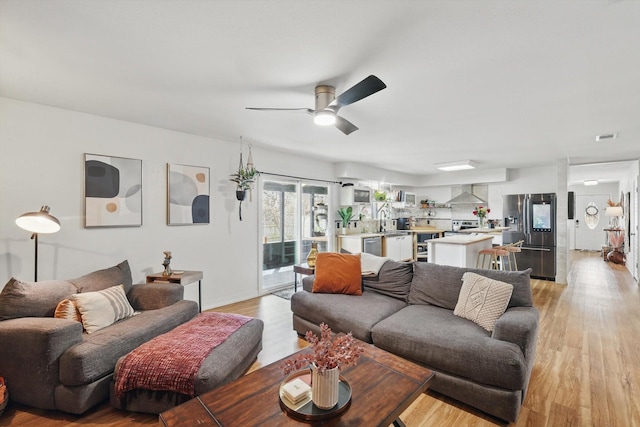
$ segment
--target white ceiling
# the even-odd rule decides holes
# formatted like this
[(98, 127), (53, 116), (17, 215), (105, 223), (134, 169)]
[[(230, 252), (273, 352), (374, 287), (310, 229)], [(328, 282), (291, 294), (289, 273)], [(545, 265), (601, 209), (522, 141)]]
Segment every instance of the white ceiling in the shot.
[[(483, 169), (552, 165), (566, 157), (574, 164), (640, 159), (640, 1), (439, 1), (161, 0), (0, 0), (0, 95), (234, 142), (242, 135), (250, 143), (334, 161), (354, 161), (381, 168), (415, 174), (437, 173), (433, 164), (471, 158)], [(314, 107), (314, 87), (318, 84), (334, 84), (338, 95), (372, 73), (387, 83), (388, 88), (339, 112), (361, 129), (347, 136), (334, 128), (317, 127), (306, 113), (247, 111), (245, 107)], [(618, 140), (596, 143), (596, 134), (619, 132)]]

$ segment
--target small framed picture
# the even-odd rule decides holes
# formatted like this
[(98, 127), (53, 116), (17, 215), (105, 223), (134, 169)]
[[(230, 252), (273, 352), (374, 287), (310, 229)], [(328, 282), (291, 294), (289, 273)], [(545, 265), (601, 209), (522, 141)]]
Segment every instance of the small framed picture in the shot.
[(133, 159), (111, 156), (91, 154), (85, 154), (85, 227), (140, 227), (142, 223), (142, 161), (138, 159)]
[(208, 167), (204, 167), (173, 164), (167, 164), (167, 225), (174, 225), (209, 224), (210, 220), (210, 175)]

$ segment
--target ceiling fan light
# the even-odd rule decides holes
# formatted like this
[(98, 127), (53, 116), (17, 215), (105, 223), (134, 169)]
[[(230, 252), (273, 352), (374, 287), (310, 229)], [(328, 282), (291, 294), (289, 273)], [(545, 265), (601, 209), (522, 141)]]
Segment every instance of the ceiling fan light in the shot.
[(321, 110), (315, 112), (314, 117), (314, 124), (322, 126), (328, 126), (336, 124), (336, 117), (334, 112), (330, 110)]

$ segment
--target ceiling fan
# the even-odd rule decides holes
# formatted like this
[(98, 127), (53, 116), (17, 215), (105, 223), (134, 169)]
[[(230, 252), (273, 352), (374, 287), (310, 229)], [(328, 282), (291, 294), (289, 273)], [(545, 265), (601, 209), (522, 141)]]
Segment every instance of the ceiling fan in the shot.
[(314, 123), (325, 126), (334, 125), (346, 135), (358, 130), (358, 127), (337, 114), (341, 108), (361, 100), (385, 88), (386, 84), (381, 81), (377, 76), (370, 75), (338, 96), (335, 96), (335, 87), (327, 85), (318, 85), (315, 89), (315, 109), (305, 108), (265, 108), (247, 107), (245, 109), (263, 111), (304, 111), (314, 116)]

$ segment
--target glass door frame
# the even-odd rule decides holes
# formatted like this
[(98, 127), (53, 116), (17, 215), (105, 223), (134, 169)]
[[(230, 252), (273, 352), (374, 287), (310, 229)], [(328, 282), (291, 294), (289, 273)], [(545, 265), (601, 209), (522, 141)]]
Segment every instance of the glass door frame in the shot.
[[(304, 193), (304, 186), (326, 187), (327, 219), (325, 231), (326, 245), (323, 249), (327, 251), (331, 250), (333, 246), (332, 240), (334, 227), (331, 225), (334, 217), (330, 214), (333, 203), (333, 184), (325, 181), (320, 183), (300, 178), (281, 177), (275, 175), (271, 177), (259, 177), (258, 182), (258, 198), (259, 208), (258, 223), (259, 233), (258, 258), (260, 267), (259, 280), (259, 294), (266, 294), (293, 284), (294, 279), (293, 265), (302, 263), (308, 251), (303, 243), (309, 240), (313, 241), (314, 223), (308, 223), (309, 230), (302, 230), (303, 224), (303, 204), (304, 194), (318, 194), (316, 193)], [(271, 182), (295, 186), (296, 203), (295, 226), (295, 247), (294, 260), (291, 266), (291, 283), (284, 283), (271, 286), (265, 286), (265, 240), (264, 217), (264, 190), (266, 182)], [(284, 219), (285, 214), (283, 208), (284, 198), (281, 198), (281, 220), (282, 224), (281, 243), (285, 245), (284, 234)], [(286, 269), (288, 265), (283, 265), (276, 268), (284, 267)], [(310, 215), (312, 222), (315, 215)], [(308, 207), (313, 210), (313, 205)], [(309, 231), (310, 236), (305, 236)], [(309, 249), (312, 244), (308, 243)]]

